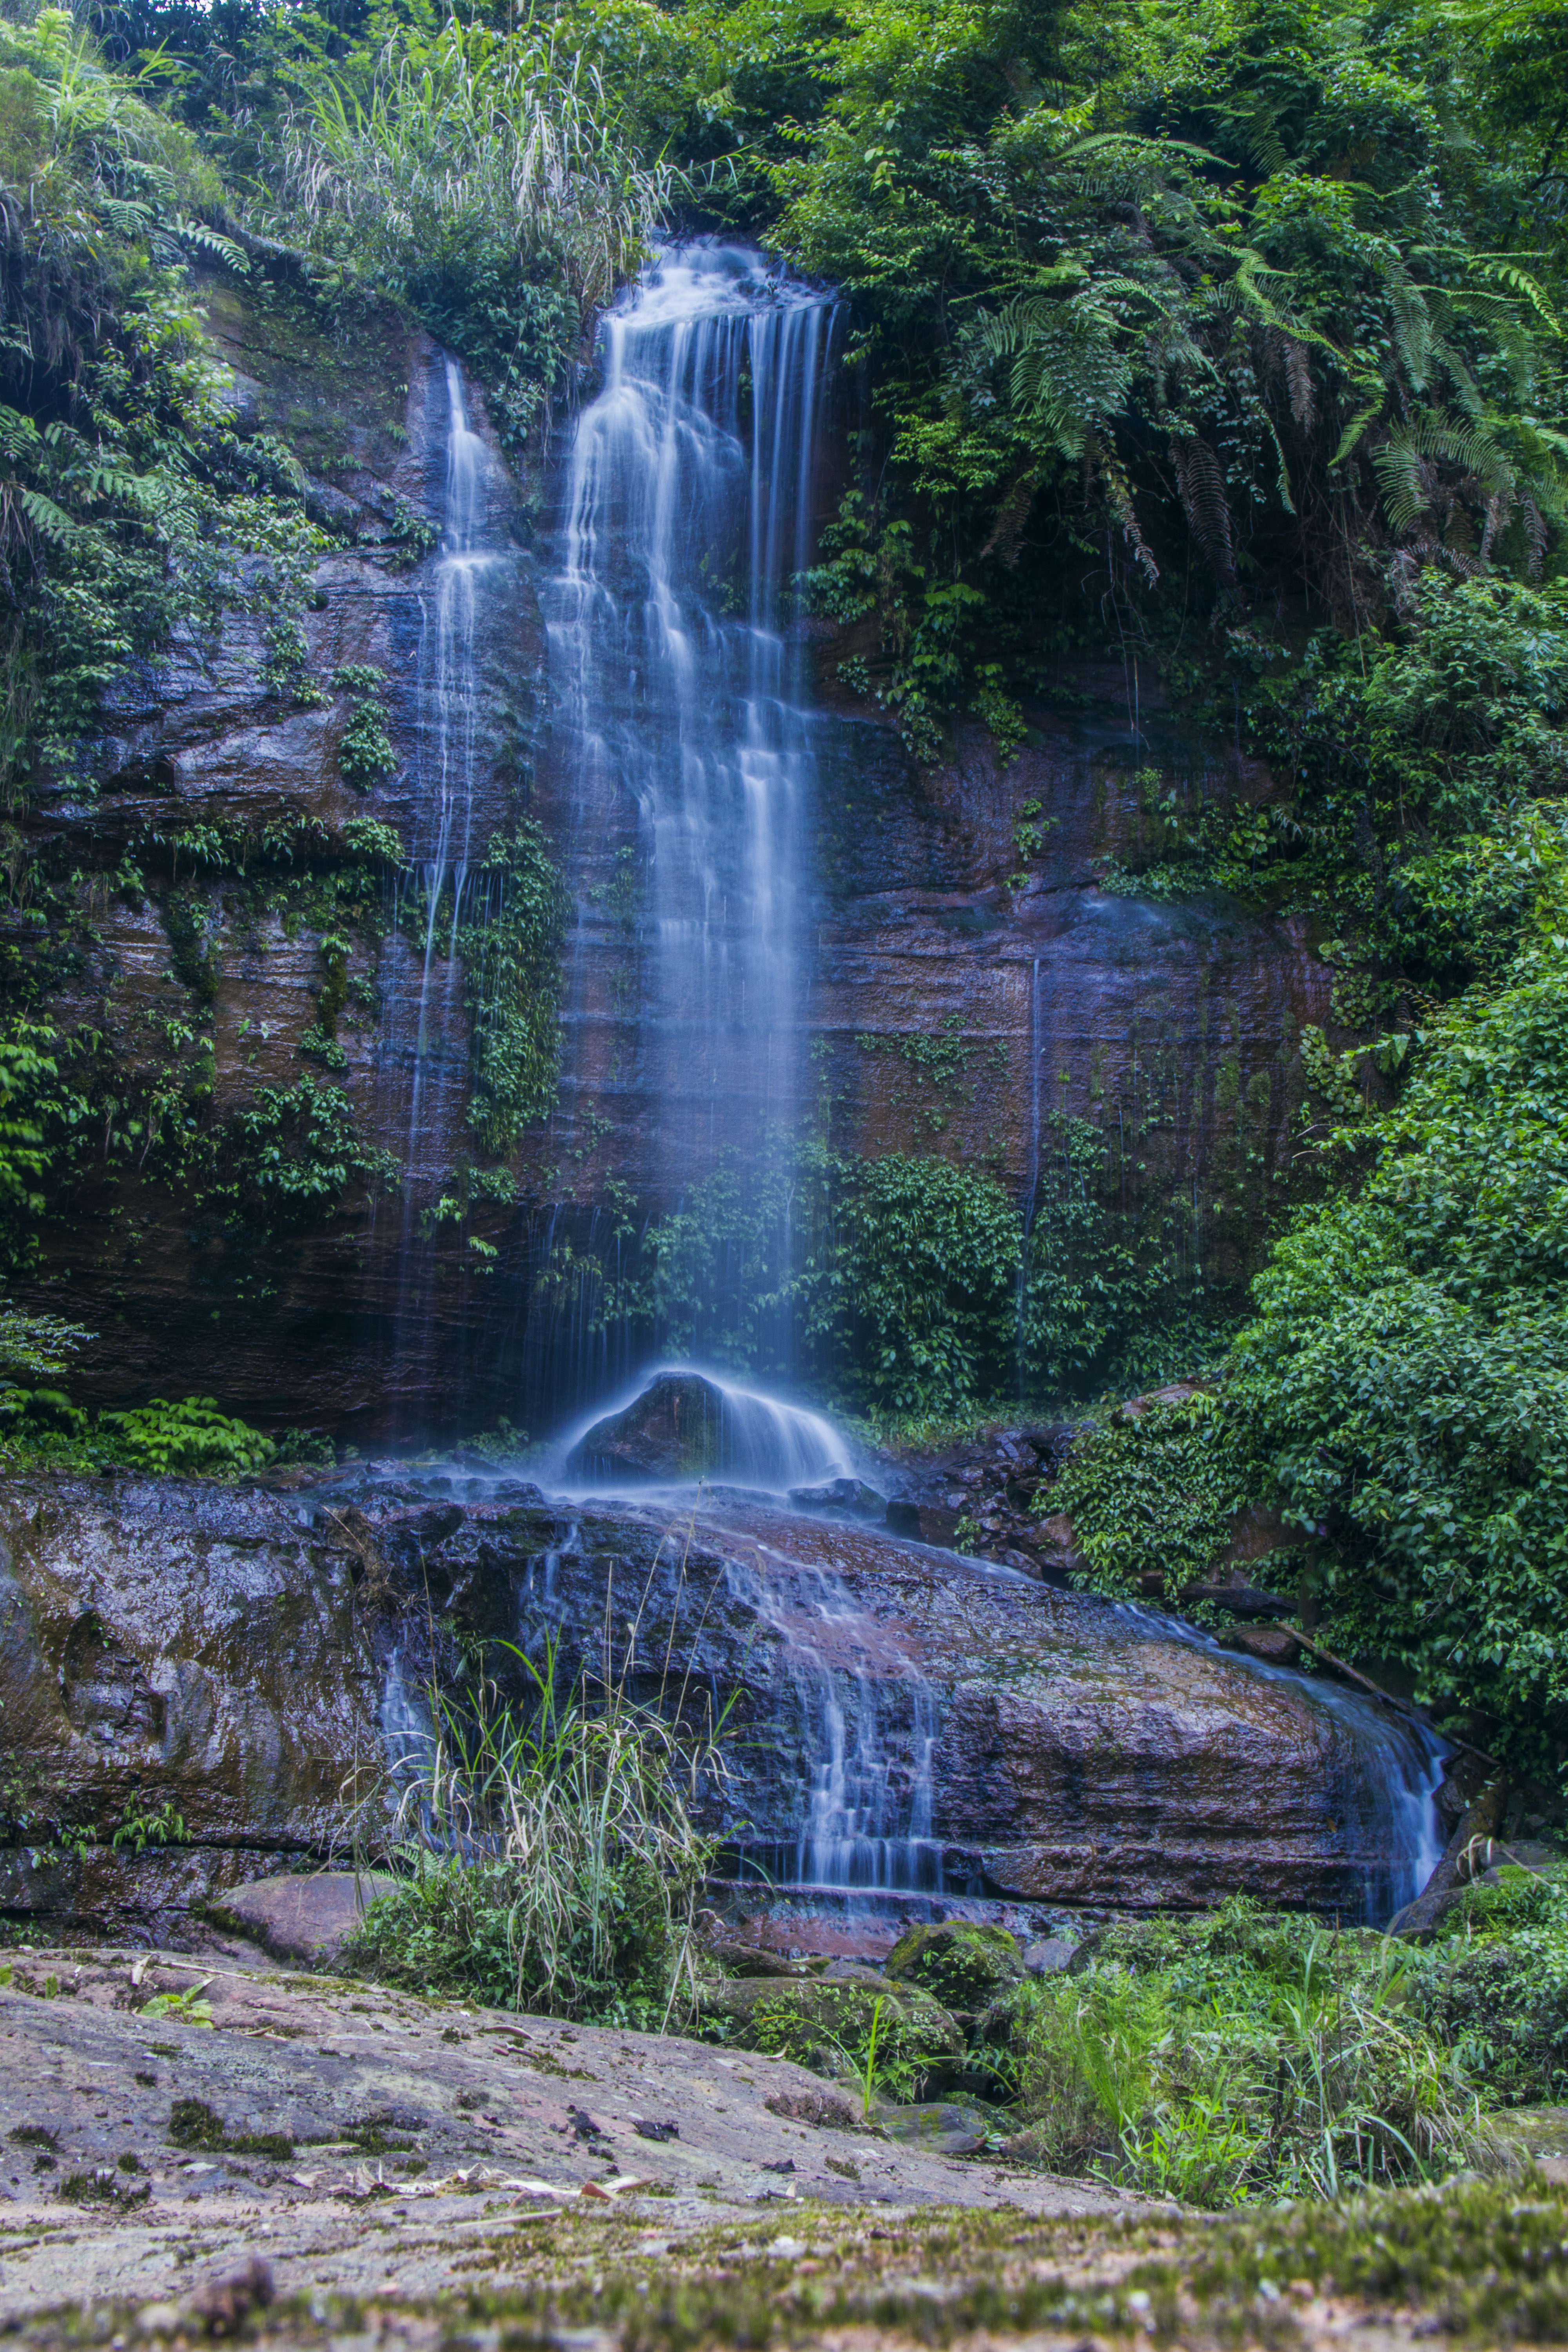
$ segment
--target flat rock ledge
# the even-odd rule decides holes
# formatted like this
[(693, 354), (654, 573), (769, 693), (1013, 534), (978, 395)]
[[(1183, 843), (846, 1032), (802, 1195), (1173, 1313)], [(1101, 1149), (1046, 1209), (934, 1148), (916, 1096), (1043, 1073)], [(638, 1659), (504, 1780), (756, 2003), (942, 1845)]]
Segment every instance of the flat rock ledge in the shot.
[(1119, 2191), (895, 2141), (864, 2127), (847, 2096), (798, 2065), (697, 2042), (464, 2007), (319, 1975), (138, 1952), (17, 1950), (0, 1994), (0, 2333), (33, 2328), (52, 2313), (113, 2306), (145, 2336), (217, 2288), (243, 2305), (252, 2265), (263, 2263), (279, 2302), (297, 2294), (430, 2298), (506, 2282), (552, 2228), (595, 2217), (674, 2242), (739, 2218), (771, 2242), (808, 2206), (868, 2217), (934, 2207), (1008, 2208), (1023, 2215), (1095, 2217), (1147, 2205)]

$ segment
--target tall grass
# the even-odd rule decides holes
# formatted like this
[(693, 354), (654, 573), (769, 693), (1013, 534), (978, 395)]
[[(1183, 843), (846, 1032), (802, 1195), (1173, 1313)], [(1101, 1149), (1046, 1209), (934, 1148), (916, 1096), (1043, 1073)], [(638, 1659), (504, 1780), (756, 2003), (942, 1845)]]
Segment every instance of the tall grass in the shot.
[(447, 250), (486, 247), (526, 278), (543, 269), (563, 275), (584, 319), (639, 264), (650, 232), (668, 210), (673, 175), (662, 166), (644, 167), (619, 133), (615, 109), (592, 65), (531, 33), (503, 37), (452, 19), (433, 37), (405, 27), (387, 40), (363, 96), (328, 79), (290, 121), (285, 142), (282, 187), (289, 225), (395, 289)]
[(1293, 1977), (1272, 1979), (1240, 1957), (1228, 1972), (1211, 1970), (1201, 1987), (1177, 1969), (1142, 1973), (1115, 1964), (1040, 1987), (1022, 2014), (1016, 2042), (1017, 2077), (1032, 2151), (1056, 2168), (1094, 2172), (1144, 2190), (1215, 2208), (1255, 2196), (1335, 2196), (1349, 2189), (1394, 2186), (1434, 2179), (1488, 2158), (1489, 2145), (1477, 2096), (1456, 2058), (1405, 2012), (1407, 1956), (1393, 1946), (1352, 1944), (1310, 1928), (1303, 1934)]
[(709, 1691), (672, 1676), (673, 1623), (666, 1639), (658, 1704), (632, 1696), (643, 1611), (626, 1623), (619, 1666), (614, 1662), (609, 1590), (600, 1672), (563, 1682), (553, 1635), (537, 1660), (511, 1642), (487, 1644), (487, 1661), (508, 1670), (523, 1696), (507, 1696), (490, 1670), (457, 1694), (430, 1688), (430, 1736), (424, 1754), (404, 1767), (395, 1855), (409, 1874), (393, 1893), (368, 1907), (350, 1956), (379, 1976), (424, 1990), (462, 1992), (495, 2004), (661, 2030), (691, 2015), (698, 1991), (692, 1930), (714, 1843), (695, 1822), (703, 1785), (723, 1781), (728, 1707), (715, 1711)]

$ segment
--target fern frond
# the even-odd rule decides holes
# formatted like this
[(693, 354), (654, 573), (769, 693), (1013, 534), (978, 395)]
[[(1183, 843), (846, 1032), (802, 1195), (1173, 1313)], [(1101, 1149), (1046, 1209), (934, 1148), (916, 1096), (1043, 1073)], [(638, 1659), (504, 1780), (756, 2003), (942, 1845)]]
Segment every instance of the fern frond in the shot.
[(1373, 455), (1373, 466), (1382, 494), (1385, 514), (1392, 526), (1400, 532), (1407, 531), (1430, 503), (1423, 478), (1421, 454), (1410, 431), (1401, 427)]
[(174, 224), (174, 233), (183, 243), (212, 257), (237, 274), (248, 274), (249, 260), (238, 245), (205, 223), (182, 219)]
[(56, 543), (62, 543), (75, 535), (77, 526), (70, 516), (42, 493), (31, 488), (18, 486), (15, 493), (17, 503), (33, 527), (43, 537)]
[(1234, 537), (1223, 468), (1214, 450), (1201, 436), (1193, 436), (1173, 445), (1173, 454), (1181, 501), (1194, 532), (1223, 585), (1234, 585), (1236, 578)]
[(1537, 280), (1506, 256), (1473, 255), (1469, 258), (1469, 267), (1480, 275), (1490, 278), (1510, 288), (1515, 296), (1527, 301), (1553, 334), (1560, 336), (1563, 333), (1548, 297)]
[(1353, 451), (1374, 419), (1379, 415), (1384, 404), (1384, 396), (1380, 389), (1377, 398), (1364, 405), (1355, 414), (1344, 429), (1338, 446), (1330, 462), (1331, 468), (1341, 465)]

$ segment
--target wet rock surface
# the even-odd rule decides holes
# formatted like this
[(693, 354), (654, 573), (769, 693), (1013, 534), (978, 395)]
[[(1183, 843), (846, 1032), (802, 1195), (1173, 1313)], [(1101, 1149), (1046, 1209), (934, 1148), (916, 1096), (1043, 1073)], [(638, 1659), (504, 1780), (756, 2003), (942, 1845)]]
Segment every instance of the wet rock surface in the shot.
[[(587, 2205), (686, 2231), (739, 2211), (782, 2227), (797, 2199), (854, 2209), (1003, 2202), (1027, 2213), (1102, 2213), (1135, 2201), (1100, 2188), (952, 2158), (948, 2133), (893, 2140), (843, 2118), (811, 2120), (825, 2100), (848, 2104), (795, 2064), (689, 2042), (476, 2010), (216, 1959), (195, 1967), (146, 1955), (37, 1950), (14, 1956), (0, 1997), (0, 2327), (68, 2300), (157, 2302), (188, 2294), (194, 2276), (232, 2278), (265, 2260), (274, 2289), (425, 2294), (462, 2288), (480, 2268), (505, 2270), (520, 2230)], [(181, 1998), (207, 2005), (210, 2026), (178, 2012)], [(639, 2128), (669, 2117), (673, 2133)]]
[(725, 1395), (716, 1384), (693, 1372), (658, 1374), (629, 1405), (596, 1422), (571, 1450), (564, 1466), (567, 1478), (609, 1483), (679, 1482), (721, 1475), (730, 1467), (733, 1445)]
[(397, 1882), (388, 1874), (371, 1872), (323, 1872), (268, 1878), (239, 1885), (209, 1901), (205, 1911), (216, 1926), (252, 1939), (275, 1958), (323, 1966), (335, 1960), (369, 1905), (392, 1890)]
[[(14, 1784), (13, 1844), (0, 1869), (0, 1903), (14, 1917), (68, 1919), (104, 1933), (198, 1933), (201, 1903), (240, 1880), (278, 1875), (280, 1856), (315, 1862), (384, 1847), (396, 1795), (387, 1747), (416, 1733), (425, 1685), (458, 1676), (476, 1644), (517, 1643), (574, 1681), (610, 1672), (648, 1704), (732, 1708), (728, 1779), (702, 1797), (709, 1825), (775, 1879), (831, 1877), (806, 1849), (835, 1771), (847, 1806), (862, 1782), (883, 1812), (870, 1858), (902, 1853), (927, 1890), (882, 1946), (953, 1897), (1130, 1908), (1204, 1904), (1244, 1885), (1264, 1899), (1357, 1916), (1393, 1863), (1377, 1712), (1192, 1638), (1173, 1622), (892, 1538), (882, 1530), (739, 1502), (676, 1517), (615, 1505), (552, 1505), (523, 1482), (458, 1475), (426, 1482), (359, 1474), (282, 1496), (179, 1481), (41, 1479), (11, 1482), (0, 1497), (5, 1558), (0, 1678)], [(179, 1818), (180, 1843), (137, 1842), (133, 1825), (169, 1809)], [(767, 1901), (736, 1879), (730, 1896), (738, 1931)], [(1033, 1937), (1050, 1923), (1025, 1916), (1000, 1923)]]

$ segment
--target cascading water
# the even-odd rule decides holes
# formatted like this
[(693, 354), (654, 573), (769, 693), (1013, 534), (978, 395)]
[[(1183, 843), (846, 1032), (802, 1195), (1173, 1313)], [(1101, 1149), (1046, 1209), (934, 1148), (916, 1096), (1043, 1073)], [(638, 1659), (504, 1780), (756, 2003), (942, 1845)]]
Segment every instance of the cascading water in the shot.
[[(569, 466), (560, 567), (544, 597), (557, 711), (555, 749), (574, 810), (575, 837), (613, 877), (583, 895), (577, 953), (568, 975), (563, 1103), (580, 1122), (636, 1123), (656, 1136), (670, 1198), (731, 1155), (750, 1163), (768, 1138), (791, 1129), (798, 1108), (802, 989), (797, 951), (815, 777), (803, 643), (790, 618), (792, 582), (812, 557), (824, 387), (834, 334), (834, 303), (741, 247), (701, 241), (665, 251), (603, 324), (601, 392), (578, 419)], [(636, 1001), (602, 992), (603, 956), (585, 953), (591, 932), (618, 925), (637, 937)]]
[(653, 1372), (634, 1395), (569, 1435), (558, 1458), (562, 1475), (571, 1486), (590, 1486), (602, 1492), (689, 1484), (700, 1477), (781, 1494), (850, 1474), (849, 1453), (843, 1440), (825, 1416), (712, 1374), (678, 1366)]
[(781, 1664), (814, 1761), (805, 1818), (796, 1839), (741, 1849), (735, 1864), (742, 1879), (756, 1875), (775, 1885), (885, 1893), (943, 1891), (942, 1848), (932, 1840), (932, 1763), (939, 1727), (935, 1695), (915, 1663), (882, 1629), (874, 1629), (842, 1580), (822, 1570), (793, 1578), (786, 1600), (760, 1567), (731, 1570), (747, 1586), (744, 1597), (762, 1621), (782, 1636)]
[[(462, 974), (456, 944), (472, 852), (479, 719), (475, 646), (477, 614), (483, 576), (498, 557), (481, 547), (486, 446), (468, 423), (461, 371), (455, 358), (446, 356), (444, 373), (448, 414), (443, 530), (429, 592), (423, 600), (419, 660), (419, 836), (412, 845), (414, 875), (424, 902), (423, 952), (412, 1045), (413, 1073), (409, 1113), (410, 1160), (416, 1159), (427, 1112), (426, 1094), (433, 1066), (447, 1057)], [(459, 1041), (466, 1074), (467, 1038)]]
[[(794, 1127), (801, 1102), (805, 918), (816, 780), (804, 638), (790, 618), (791, 581), (811, 560), (821, 468), (818, 443), (835, 320), (833, 303), (737, 247), (701, 242), (667, 251), (604, 324), (602, 388), (577, 421), (567, 472), (560, 562), (543, 593), (555, 702), (551, 751), (580, 917), (566, 986), (563, 1103), (582, 1161), (621, 1125), (654, 1133), (666, 1204), (731, 1156), (742, 1181)], [(787, 1803), (736, 1857), (742, 1872), (850, 1900), (977, 1896), (971, 1864), (953, 1885), (932, 1832), (942, 1702), (919, 1665), (919, 1643), (867, 1612), (846, 1580), (820, 1563), (773, 1584), (760, 1556), (751, 1606), (777, 1638), (776, 1717), (796, 1762)], [(474, 867), (479, 712), (474, 652), (496, 551), (485, 545), (486, 446), (468, 425), (460, 373), (447, 362), (444, 532), (423, 605), (418, 675), (418, 812), (410, 847), (419, 883), (418, 979), (390, 1023), (408, 1070), (411, 1145), (430, 1118), (436, 1094), (467, 1076), (455, 932)], [(1319, 1704), (1344, 1715), (1359, 1784), (1342, 1792), (1358, 1853), (1377, 1857), (1365, 1892), (1368, 1916), (1385, 1917), (1430, 1866), (1436, 1745), (1325, 1685)], [(847, 1472), (850, 1460), (826, 1422), (730, 1381), (679, 1372), (711, 1391), (715, 1448), (704, 1474), (779, 1492)], [(1043, 1168), (1045, 1023), (1038, 961), (1030, 981), (1030, 1148), (1026, 1224), (1032, 1227)], [(577, 1524), (530, 1572), (523, 1620), (554, 1622), (558, 1576), (576, 1557)], [(404, 1771), (429, 1738), (393, 1663), (384, 1730)]]

